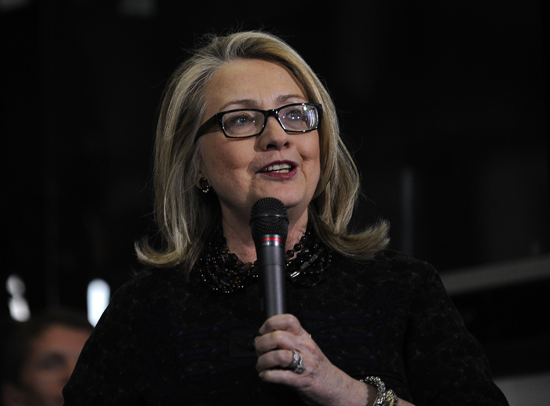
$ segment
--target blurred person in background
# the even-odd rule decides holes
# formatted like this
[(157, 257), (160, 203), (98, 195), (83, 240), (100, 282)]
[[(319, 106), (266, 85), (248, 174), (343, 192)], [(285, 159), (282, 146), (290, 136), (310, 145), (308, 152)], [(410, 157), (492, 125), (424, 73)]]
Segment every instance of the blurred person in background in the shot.
[(17, 323), (11, 330), (4, 343), (2, 354), (2, 384), (1, 389), (3, 406), (58, 406), (63, 405), (62, 389), (67, 382), (74, 368), (81, 351), (93, 328), (83, 314), (70, 310), (55, 310), (43, 314), (23, 323)]

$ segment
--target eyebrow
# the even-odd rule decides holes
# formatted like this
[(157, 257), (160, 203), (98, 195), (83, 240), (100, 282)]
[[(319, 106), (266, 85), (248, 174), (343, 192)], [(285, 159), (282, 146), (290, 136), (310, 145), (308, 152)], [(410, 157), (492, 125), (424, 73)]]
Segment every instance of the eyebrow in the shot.
[[(225, 104), (221, 107), (220, 112), (224, 111), (230, 106), (243, 106), (243, 108), (254, 108), (256, 109), (260, 107), (258, 101), (251, 99), (240, 99), (238, 100), (233, 100)], [(290, 94), (288, 95), (281, 95), (277, 97), (276, 101), (281, 104), (293, 99), (303, 100), (301, 101), (307, 102), (307, 100), (304, 96), (297, 94)]]

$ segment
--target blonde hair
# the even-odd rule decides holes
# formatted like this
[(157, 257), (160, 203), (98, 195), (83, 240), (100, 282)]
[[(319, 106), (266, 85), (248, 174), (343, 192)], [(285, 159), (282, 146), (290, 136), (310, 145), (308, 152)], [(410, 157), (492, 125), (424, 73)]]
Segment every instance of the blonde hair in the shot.
[(195, 142), (195, 135), (200, 125), (205, 106), (205, 90), (213, 76), (224, 64), (239, 59), (258, 59), (277, 63), (289, 69), (305, 89), (309, 102), (320, 103), (323, 107), (323, 118), (319, 129), (321, 174), (314, 196), (308, 207), (309, 221), (325, 244), (345, 256), (358, 259), (368, 259), (388, 244), (388, 223), (382, 222), (359, 233), (349, 234), (348, 227), (360, 190), (360, 176), (351, 156), (340, 137), (336, 111), (331, 98), (324, 86), (300, 55), (279, 38), (265, 32), (240, 32), (224, 36), (208, 36), (206, 45), (198, 50), (176, 70), (167, 88), (161, 110), (156, 134), (154, 179), (156, 219), (166, 245), (160, 250), (156, 250), (145, 240), (135, 246), (140, 262), (153, 267), (172, 267), (180, 264), (188, 274), (198, 259), (205, 244), (221, 221), (221, 212), (217, 198), (212, 193), (204, 194), (196, 187), (199, 171), (201, 142)]

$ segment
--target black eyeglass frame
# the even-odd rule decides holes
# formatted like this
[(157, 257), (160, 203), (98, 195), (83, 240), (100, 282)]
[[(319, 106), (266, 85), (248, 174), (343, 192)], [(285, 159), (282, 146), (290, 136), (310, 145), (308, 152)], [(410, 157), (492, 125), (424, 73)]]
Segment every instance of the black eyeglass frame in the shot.
[[(270, 116), (274, 116), (277, 120), (277, 121), (284, 130), (291, 133), (304, 133), (313, 131), (319, 128), (322, 119), (323, 113), (322, 105), (317, 103), (292, 103), (278, 108), (266, 110), (246, 108), (242, 109), (238, 109), (220, 112), (215, 114), (200, 126), (195, 136), (195, 141), (203, 135), (206, 134), (209, 129), (216, 124), (220, 126), (225, 137), (233, 139), (244, 139), (254, 137), (262, 134), (267, 124), (267, 120)], [(262, 127), (258, 133), (251, 135), (239, 137), (233, 136), (227, 134), (223, 125), (222, 118), (225, 114), (238, 112), (240, 111), (253, 111), (262, 113), (265, 118)], [(318, 120), (317, 125), (315, 128), (304, 130), (289, 130), (284, 126), (279, 117), (279, 113), (281, 110), (293, 106), (312, 106), (316, 108), (318, 113)]]

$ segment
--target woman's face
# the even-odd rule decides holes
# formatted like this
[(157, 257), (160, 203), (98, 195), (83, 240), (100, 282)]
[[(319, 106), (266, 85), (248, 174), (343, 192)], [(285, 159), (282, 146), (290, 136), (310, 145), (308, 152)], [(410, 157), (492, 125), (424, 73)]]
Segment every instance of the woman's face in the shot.
[[(262, 135), (244, 139), (230, 139), (225, 137), (220, 127), (202, 136), (200, 140), (202, 156), (201, 175), (206, 177), (218, 196), (225, 221), (235, 220), (248, 223), (251, 208), (258, 199), (266, 197), (273, 197), (282, 201), (288, 209), (291, 220), (307, 213), (307, 207), (313, 196), (320, 176), (319, 138), (318, 131), (303, 133), (286, 133), (274, 117), (269, 117)], [(287, 69), (277, 64), (260, 60), (247, 60), (243, 59), (229, 62), (220, 69), (206, 89), (206, 109), (202, 123), (218, 112), (245, 108), (272, 109), (293, 103), (308, 102), (304, 89)], [(277, 170), (276, 165), (286, 164), (287, 169)]]

